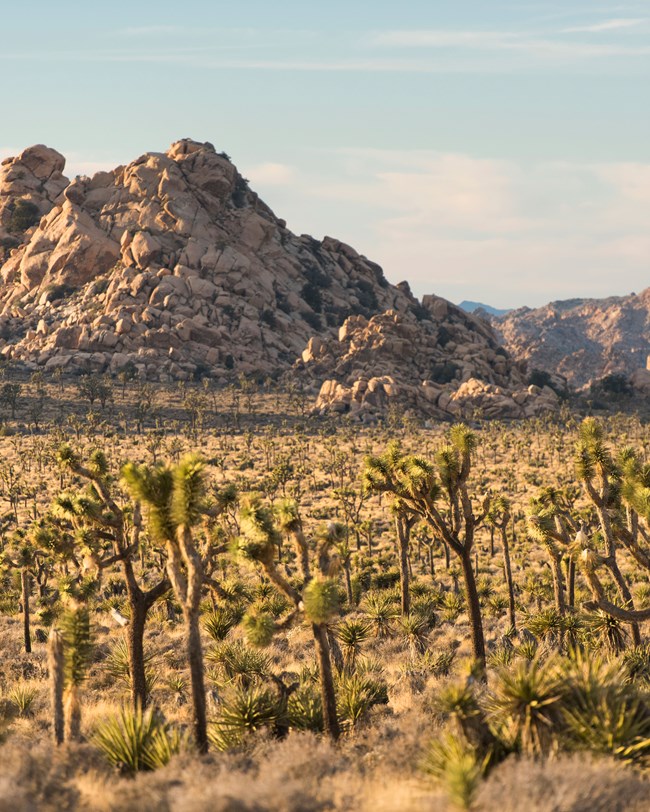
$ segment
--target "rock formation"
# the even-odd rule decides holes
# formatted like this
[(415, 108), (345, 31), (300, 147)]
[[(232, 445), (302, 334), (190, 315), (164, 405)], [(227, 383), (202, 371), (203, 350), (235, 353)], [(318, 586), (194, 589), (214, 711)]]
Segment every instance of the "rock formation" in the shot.
[(636, 370), (644, 366), (646, 356), (650, 350), (650, 287), (638, 294), (602, 299), (583, 299), (554, 302), (538, 309), (520, 308), (502, 317), (490, 319), (498, 335), (514, 358), (527, 361), (529, 369), (537, 368), (553, 373), (560, 373), (576, 388), (588, 386), (590, 382), (611, 374), (622, 374), (629, 376)]
[(523, 369), (513, 364), (507, 352), (499, 346), (489, 325), (439, 297), (425, 295), (420, 311), (402, 313), (387, 311), (368, 320), (362, 316), (349, 317), (339, 330), (337, 339), (312, 338), (297, 365), (318, 380), (324, 379), (314, 411), (349, 412), (360, 419), (370, 419), (391, 404), (434, 417), (487, 417), (516, 418), (531, 416), (558, 408), (557, 394), (550, 388), (526, 387)]
[(392, 402), (435, 416), (468, 414), (478, 409), (487, 415), (521, 416), (554, 407), (554, 394), (525, 388), (523, 369), (513, 363), (487, 324), (434, 295), (418, 303), (406, 284), (389, 285), (380, 267), (337, 239), (294, 235), (249, 187), (229, 158), (209, 144), (183, 139), (164, 153), (147, 153), (126, 166), (69, 181), (63, 175), (65, 160), (58, 152), (39, 145), (3, 162), (0, 174), (0, 357), (33, 369), (115, 373), (130, 364), (141, 377), (153, 380), (189, 379), (200, 374), (225, 379), (232, 374), (277, 375), (287, 373), (306, 378), (320, 394), (317, 409), (372, 414)]

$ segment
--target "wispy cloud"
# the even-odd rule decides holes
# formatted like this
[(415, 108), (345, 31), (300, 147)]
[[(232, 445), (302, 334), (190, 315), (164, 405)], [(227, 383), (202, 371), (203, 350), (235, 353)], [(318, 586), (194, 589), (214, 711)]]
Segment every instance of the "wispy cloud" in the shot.
[(293, 176), (290, 195), (297, 201), (293, 219), (289, 203), (288, 223), (310, 231), (300, 207), (316, 197), (338, 225), (341, 236), (382, 264), (388, 276), (394, 281), (407, 277), (416, 293), (436, 292), (456, 300), (479, 297), (506, 306), (543, 303), (551, 299), (588, 295), (597, 296), (640, 290), (647, 285), (647, 258), (650, 254), (647, 214), (650, 203), (650, 163), (587, 163), (547, 161), (532, 164), (511, 160), (494, 160), (465, 154), (428, 151), (372, 150), (348, 149), (322, 156), (320, 164), (327, 167), (327, 174), (314, 169)]
[(549, 35), (541, 36), (526, 32), (455, 30), (434, 29), (432, 30), (402, 30), (382, 31), (371, 34), (368, 40), (370, 44), (381, 47), (431, 49), (456, 49), (468, 51), (491, 52), (519, 52), (531, 57), (590, 58), (624, 56), (641, 56), (650, 54), (650, 45), (631, 45), (617, 42), (599, 43), (561, 39), (556, 39)]
[(623, 30), (624, 29), (635, 28), (650, 22), (649, 18), (615, 18), (588, 25), (574, 26), (562, 29), (560, 33), (566, 34), (569, 33), (599, 33)]

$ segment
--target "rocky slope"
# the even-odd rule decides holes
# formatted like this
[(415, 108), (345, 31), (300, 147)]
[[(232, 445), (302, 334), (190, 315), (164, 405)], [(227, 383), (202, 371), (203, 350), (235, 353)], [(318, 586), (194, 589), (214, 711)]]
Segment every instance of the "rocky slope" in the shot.
[(523, 372), (498, 345), (490, 326), (435, 296), (418, 303), (406, 285), (392, 286), (385, 280), (381, 268), (338, 240), (293, 235), (248, 186), (228, 157), (211, 145), (183, 139), (164, 153), (147, 153), (126, 166), (69, 181), (63, 174), (65, 160), (58, 152), (40, 145), (2, 163), (0, 174), (0, 357), (34, 368), (115, 373), (130, 363), (142, 377), (155, 380), (188, 379), (202, 373), (222, 379), (231, 374), (275, 375), (289, 371), (323, 387), (317, 408), (368, 414), (392, 401), (435, 415), (454, 415), (480, 409), (491, 414), (518, 416), (554, 407), (551, 394), (525, 390)]
[(624, 374), (629, 376), (646, 365), (646, 357), (650, 351), (650, 287), (638, 294), (602, 299), (584, 299), (554, 302), (538, 309), (520, 308), (500, 318), (490, 318), (491, 322), (504, 345), (515, 358), (526, 361), (530, 369), (537, 368), (565, 376), (570, 385), (579, 388), (610, 374)]

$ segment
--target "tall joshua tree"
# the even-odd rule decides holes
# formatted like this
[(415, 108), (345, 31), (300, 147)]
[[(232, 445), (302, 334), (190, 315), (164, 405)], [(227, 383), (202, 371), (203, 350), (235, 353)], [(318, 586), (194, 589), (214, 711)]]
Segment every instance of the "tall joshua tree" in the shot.
[[(598, 608), (618, 619), (631, 623), (634, 644), (640, 643), (639, 622), (650, 619), (650, 609), (635, 609), (629, 587), (620, 570), (617, 559), (618, 550), (622, 545), (643, 569), (650, 570), (650, 465), (642, 463), (634, 449), (624, 448), (614, 457), (605, 442), (602, 427), (592, 418), (588, 418), (581, 424), (576, 463), (578, 477), (597, 514), (599, 528), (603, 541), (602, 554), (593, 548), (586, 533), (582, 529), (575, 538), (582, 546), (582, 569), (594, 597), (588, 608)], [(619, 594), (620, 605), (609, 600), (599, 572), (604, 570), (610, 574)]]
[(197, 544), (195, 529), (204, 516), (218, 514), (229, 504), (233, 496), (233, 490), (227, 487), (215, 505), (209, 506), (206, 497), (206, 479), (204, 462), (196, 455), (191, 454), (172, 467), (162, 465), (150, 466), (127, 464), (122, 471), (123, 480), (133, 496), (148, 507), (148, 521), (150, 533), (155, 539), (166, 546), (168, 575), (176, 597), (182, 607), (186, 631), (186, 648), (191, 680), (194, 736), (199, 752), (206, 752), (208, 747), (206, 705), (202, 646), (200, 634), (200, 602), (206, 578), (205, 561)]
[[(241, 535), (239, 539), (239, 550), (246, 557), (258, 563), (275, 586), (291, 600), (296, 614), (303, 611), (311, 623), (319, 667), (324, 724), (326, 732), (335, 740), (340, 735), (328, 632), (328, 622), (338, 613), (338, 583), (332, 576), (338, 567), (337, 557), (332, 552), (335, 544), (345, 536), (345, 526), (332, 523), (323, 530), (317, 543), (310, 544), (304, 533), (300, 516), (296, 504), (285, 500), (279, 507), (277, 524), (271, 509), (263, 504), (258, 495), (251, 495), (242, 506), (240, 519)], [(276, 564), (274, 552), (279, 532), (278, 525), (293, 539), (302, 572), (302, 589), (298, 588), (285, 577)]]
[(59, 448), (58, 457), (61, 467), (70, 470), (89, 484), (88, 490), (77, 494), (63, 494), (57, 500), (57, 511), (71, 523), (77, 542), (82, 542), (82, 553), (90, 560), (98, 575), (107, 567), (119, 565), (125, 583), (129, 608), (129, 623), (127, 630), (132, 703), (134, 707), (145, 707), (148, 699), (143, 640), (147, 616), (150, 609), (170, 588), (168, 577), (160, 577), (148, 590), (144, 584), (144, 574), (139, 576), (136, 569), (140, 547), (141, 517), (139, 502), (125, 508), (119, 505), (114, 494), (114, 484), (105, 455), (99, 449), (93, 452), (85, 465), (67, 443)]
[(485, 669), (485, 646), (482, 618), (472, 559), (476, 528), (483, 522), (489, 507), (489, 499), (485, 500), (480, 512), (476, 513), (470, 496), (468, 482), (472, 465), (472, 454), (476, 446), (476, 436), (463, 424), (457, 424), (449, 431), (449, 443), (437, 453), (433, 464), (416, 455), (404, 454), (398, 442), (392, 442), (382, 456), (368, 456), (365, 461), (364, 482), (369, 491), (393, 494), (413, 513), (421, 517), (432, 529), (436, 537), (445, 542), (461, 562), (468, 604), (474, 657)]

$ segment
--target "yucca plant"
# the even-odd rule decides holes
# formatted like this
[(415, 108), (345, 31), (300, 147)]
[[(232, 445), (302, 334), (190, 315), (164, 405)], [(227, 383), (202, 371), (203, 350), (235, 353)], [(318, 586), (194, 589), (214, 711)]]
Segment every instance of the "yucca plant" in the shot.
[(142, 770), (154, 770), (167, 764), (173, 755), (187, 745), (184, 738), (179, 731), (169, 727), (154, 709), (150, 708), (143, 712), (141, 708), (133, 709), (124, 705), (117, 714), (101, 722), (97, 727), (92, 737), (93, 742), (112, 765), (130, 773)]
[(7, 696), (10, 701), (15, 707), (19, 715), (25, 717), (30, 716), (33, 711), (33, 706), (38, 695), (37, 689), (25, 682), (19, 682), (12, 686), (8, 692)]
[(341, 721), (348, 727), (354, 727), (365, 718), (372, 707), (378, 704), (386, 704), (388, 700), (387, 685), (381, 680), (366, 675), (352, 674), (340, 676), (337, 688), (337, 707)]
[(422, 764), (422, 769), (437, 779), (444, 788), (453, 804), (464, 811), (470, 809), (478, 788), (487, 771), (490, 760), (490, 755), (483, 755), (462, 736), (449, 732), (431, 741)]
[(551, 660), (542, 661), (538, 658), (531, 661), (518, 660), (509, 668), (502, 669), (497, 672), (496, 681), (487, 704), (490, 720), (500, 739), (511, 749), (516, 749), (533, 756), (547, 755), (556, 745), (555, 733), (561, 717), (562, 679), (555, 662)]
[(650, 686), (650, 644), (647, 643), (640, 646), (635, 647), (625, 652), (622, 660), (629, 681), (637, 682), (645, 687)]
[(213, 640), (218, 642), (225, 639), (230, 631), (240, 620), (242, 616), (235, 607), (227, 606), (217, 606), (211, 611), (203, 615), (202, 621), (204, 629)]
[(290, 726), (299, 730), (308, 730), (321, 733), (323, 729), (323, 716), (321, 695), (317, 685), (317, 673), (316, 680), (301, 685), (289, 696), (287, 704), (287, 715)]
[(563, 663), (562, 673), (565, 683), (565, 701), (563, 705), (563, 718), (569, 745), (577, 749), (586, 749), (600, 753), (607, 753), (627, 761), (647, 762), (650, 757), (650, 696), (628, 680), (628, 674), (623, 663), (608, 661), (601, 656), (575, 650)]
[(227, 681), (239, 683), (245, 687), (250, 686), (255, 680), (268, 678), (272, 671), (272, 666), (270, 657), (262, 652), (247, 645), (240, 641), (226, 641), (212, 648), (206, 655), (206, 660), (218, 666), (223, 674)]
[[(117, 681), (121, 682), (130, 690), (132, 686), (132, 682), (130, 666), (130, 655), (128, 643), (125, 637), (120, 637), (113, 642), (110, 648), (104, 664), (107, 673)], [(152, 666), (155, 659), (155, 654), (145, 652), (144, 657), (146, 686), (147, 696), (151, 694), (158, 680), (158, 673)]]
[(489, 730), (485, 714), (477, 693), (477, 683), (472, 677), (465, 680), (449, 683), (443, 686), (434, 698), (432, 705), (434, 712), (452, 723), (457, 733), (462, 735), (466, 741), (477, 747), (484, 749), (492, 743), (493, 738)]
[(358, 656), (361, 652), (364, 643), (369, 639), (372, 628), (369, 621), (352, 619), (340, 622), (335, 632), (343, 650), (344, 666), (348, 673), (354, 672)]
[(445, 594), (442, 603), (442, 614), (444, 619), (453, 624), (464, 610), (465, 603), (461, 595), (451, 592)]
[(614, 617), (601, 611), (587, 617), (587, 629), (593, 645), (597, 648), (603, 648), (615, 654), (619, 654), (625, 650), (627, 642), (627, 634), (621, 621)]
[(242, 623), (247, 641), (252, 645), (261, 648), (267, 647), (272, 642), (276, 629), (276, 624), (271, 614), (262, 610), (251, 607), (244, 617)]
[(516, 656), (517, 656), (529, 661), (533, 660), (539, 654), (539, 645), (535, 639), (523, 639), (514, 649)]
[(212, 743), (220, 750), (229, 749), (242, 743), (247, 734), (258, 730), (264, 727), (273, 727), (282, 714), (282, 709), (276, 694), (269, 689), (259, 686), (239, 687), (228, 697), (222, 703), (218, 717), (210, 728), (209, 736)]
[(425, 651), (417, 662), (417, 666), (437, 677), (446, 676), (450, 673), (456, 654), (456, 649), (452, 648), (444, 651), (434, 652), (430, 650)]
[(389, 595), (381, 593), (370, 593), (365, 596), (363, 609), (374, 630), (375, 636), (379, 638), (385, 637), (390, 634), (394, 620), (399, 616), (399, 610)]
[(428, 635), (430, 628), (427, 619), (418, 614), (412, 614), (400, 618), (399, 624), (404, 642), (408, 646), (411, 660), (414, 661), (418, 656), (423, 654), (426, 648), (428, 641)]

